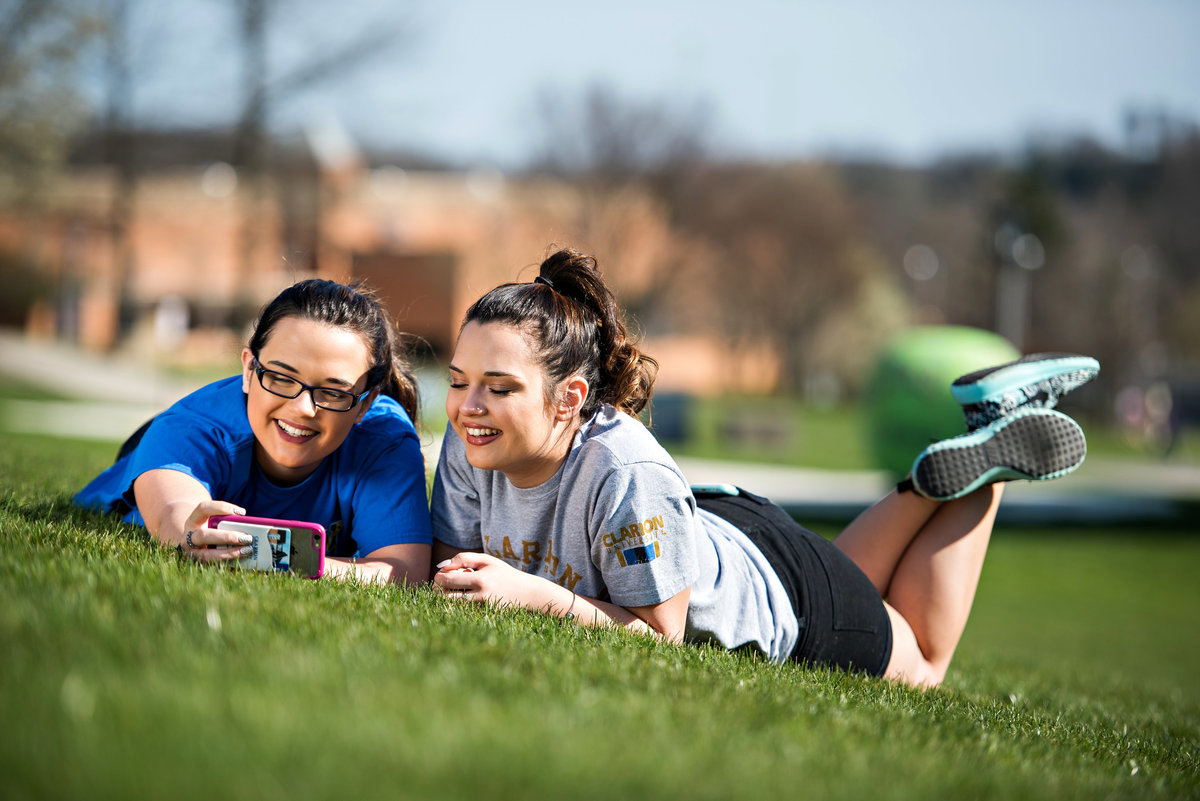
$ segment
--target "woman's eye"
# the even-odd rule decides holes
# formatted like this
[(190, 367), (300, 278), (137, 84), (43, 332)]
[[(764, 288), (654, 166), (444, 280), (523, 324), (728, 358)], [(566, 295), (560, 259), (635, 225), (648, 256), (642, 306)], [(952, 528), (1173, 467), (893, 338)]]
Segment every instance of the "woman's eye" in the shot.
[(464, 389), (466, 386), (465, 382), (459, 382), (451, 381), (449, 385), (450, 389)]
[(489, 388), (489, 390), (492, 394), (504, 396), (512, 394), (516, 390), (512, 388), (495, 387)]

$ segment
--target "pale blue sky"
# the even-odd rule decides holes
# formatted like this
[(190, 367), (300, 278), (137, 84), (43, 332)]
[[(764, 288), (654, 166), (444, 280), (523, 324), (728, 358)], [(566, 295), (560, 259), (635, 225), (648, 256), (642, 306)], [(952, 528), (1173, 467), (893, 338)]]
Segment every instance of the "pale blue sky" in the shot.
[[(1117, 147), (1122, 141), (1122, 113), (1130, 105), (1157, 107), (1200, 122), (1200, 3), (1195, 0), (1007, 0), (1003, 2), (847, 0), (739, 0), (735, 2), (636, 0), (584, 3), (565, 0), (446, 0), (352, 13), (358, 0), (337, 4), (324, 1), (296, 6), (272, 43), (272, 62), (285, 66), (356, 28), (357, 19), (387, 13), (410, 24), (411, 41), (338, 84), (294, 98), (273, 112), (276, 126), (293, 129), (304, 119), (334, 113), (359, 139), (409, 148), (469, 163), (517, 164), (537, 139), (533, 100), (545, 88), (567, 93), (598, 83), (636, 100), (706, 100), (711, 110), (711, 134), (730, 151), (780, 158), (863, 151), (907, 161), (921, 161), (949, 151), (1017, 148), (1028, 134), (1085, 133)], [(221, 3), (181, 0), (143, 12), (140, 58), (147, 66), (165, 58), (180, 66), (160, 71), (138, 91), (138, 115), (196, 122), (218, 119), (237, 101), (237, 66), (227, 10)]]

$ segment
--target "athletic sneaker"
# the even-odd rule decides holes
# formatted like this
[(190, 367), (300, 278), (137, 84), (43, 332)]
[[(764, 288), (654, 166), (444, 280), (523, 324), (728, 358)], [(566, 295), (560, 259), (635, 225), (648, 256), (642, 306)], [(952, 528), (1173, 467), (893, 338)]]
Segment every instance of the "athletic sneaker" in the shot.
[(1022, 407), (1054, 408), (1060, 398), (1076, 388), (1093, 379), (1099, 372), (1099, 361), (1090, 357), (1065, 353), (1039, 353), (1025, 356), (1019, 360), (969, 373), (956, 379), (951, 386), (951, 392), (956, 401), (963, 406), (969, 432), (982, 428)]
[(1082, 464), (1086, 455), (1086, 440), (1080, 426), (1068, 416), (1050, 409), (1031, 407), (1021, 409), (978, 430), (936, 443), (925, 449), (914, 462), (910, 478), (914, 490), (927, 498), (944, 501), (963, 496), (986, 484), (1017, 479), (1037, 481), (1054, 479), (1072, 472)]

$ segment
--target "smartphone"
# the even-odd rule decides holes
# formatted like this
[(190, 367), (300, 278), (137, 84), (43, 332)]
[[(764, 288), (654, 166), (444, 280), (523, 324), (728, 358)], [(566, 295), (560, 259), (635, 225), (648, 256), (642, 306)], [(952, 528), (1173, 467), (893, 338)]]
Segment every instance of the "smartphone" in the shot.
[(235, 530), (252, 535), (254, 539), (251, 545), (253, 551), (250, 555), (232, 562), (233, 568), (288, 572), (313, 579), (319, 578), (324, 574), (326, 533), (322, 525), (307, 522), (247, 516), (226, 515), (210, 517), (209, 526), (219, 529)]

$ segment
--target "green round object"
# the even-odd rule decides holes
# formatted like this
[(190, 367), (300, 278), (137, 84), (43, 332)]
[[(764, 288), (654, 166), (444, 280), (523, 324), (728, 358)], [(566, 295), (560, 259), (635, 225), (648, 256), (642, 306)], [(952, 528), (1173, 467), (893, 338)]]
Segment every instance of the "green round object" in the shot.
[(966, 429), (962, 409), (948, 391), (952, 382), (963, 374), (1018, 359), (1020, 354), (1009, 341), (995, 333), (975, 328), (951, 326), (914, 328), (897, 337), (883, 350), (867, 384), (865, 406), (872, 449), (878, 466), (898, 478), (907, 475), (916, 456), (931, 443), (964, 433)]

